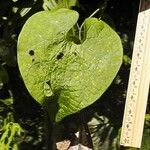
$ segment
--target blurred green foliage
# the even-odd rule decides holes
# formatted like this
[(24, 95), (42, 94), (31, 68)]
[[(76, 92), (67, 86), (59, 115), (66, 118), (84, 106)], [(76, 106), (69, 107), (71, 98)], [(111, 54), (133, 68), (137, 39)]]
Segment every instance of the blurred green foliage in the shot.
[(23, 132), (23, 131), (19, 124), (18, 123), (14, 123), (13, 117), (12, 113), (8, 113), (6, 118), (4, 119), (3, 123), (3, 127), (1, 129), (2, 134), (0, 140), (0, 149), (3, 150), (18, 150), (18, 146), (16, 141), (15, 141), (17, 136), (19, 137), (21, 136), (21, 132)]
[(43, 6), (44, 10), (50, 10), (60, 8), (68, 8), (68, 9), (74, 6), (76, 6), (77, 2), (77, 0), (44, 0)]

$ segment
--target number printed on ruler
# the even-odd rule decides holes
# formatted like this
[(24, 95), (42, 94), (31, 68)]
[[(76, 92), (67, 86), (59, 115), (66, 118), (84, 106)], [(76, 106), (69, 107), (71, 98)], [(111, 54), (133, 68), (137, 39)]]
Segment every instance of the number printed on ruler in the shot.
[(139, 13), (135, 39), (134, 49), (132, 58), (132, 62), (130, 76), (128, 88), (127, 97), (127, 103), (126, 114), (125, 118), (123, 135), (122, 140), (122, 144), (129, 144), (131, 139), (134, 126), (134, 120), (135, 116), (136, 108), (138, 93), (138, 89), (140, 84), (140, 80), (142, 72), (142, 65), (144, 58), (144, 51), (145, 47), (144, 42), (146, 40), (147, 34), (146, 32), (149, 24), (149, 20), (150, 18), (149, 13), (143, 12), (141, 13)]

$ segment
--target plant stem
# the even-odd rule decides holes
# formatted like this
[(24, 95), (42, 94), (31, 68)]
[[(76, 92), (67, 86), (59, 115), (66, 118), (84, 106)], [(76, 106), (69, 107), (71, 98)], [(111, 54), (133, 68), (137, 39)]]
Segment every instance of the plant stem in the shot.
[(44, 127), (45, 131), (44, 129), (45, 133), (44, 131), (45, 135), (45, 142), (46, 150), (50, 150), (51, 148), (52, 142), (51, 142), (52, 128), (52, 122), (51, 124), (50, 119), (47, 111), (46, 110), (45, 108), (44, 110), (44, 125), (45, 129)]
[[(81, 34), (82, 36), (82, 28), (84, 24), (85, 21), (84, 21), (79, 28), (79, 38), (80, 42), (82, 39)], [(100, 9), (98, 9), (94, 11), (88, 18), (90, 18), (94, 16)]]
[(100, 11), (99, 7), (98, 9), (93, 12), (88, 18), (89, 18), (93, 17), (96, 13)]

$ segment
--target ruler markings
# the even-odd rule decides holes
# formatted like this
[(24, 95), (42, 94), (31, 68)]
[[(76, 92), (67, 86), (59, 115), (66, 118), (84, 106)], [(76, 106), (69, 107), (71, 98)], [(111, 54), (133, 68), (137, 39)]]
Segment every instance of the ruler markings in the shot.
[(149, 79), (150, 73), (150, 43), (149, 45), (150, 37), (150, 9), (139, 13), (138, 18), (136, 32), (135, 38), (134, 49), (132, 59), (131, 69), (130, 74), (128, 87), (127, 94), (126, 104), (122, 129), (120, 144), (126, 146), (136, 147), (140, 147), (141, 146), (141, 142), (143, 129), (144, 121), (144, 117), (146, 109), (147, 98), (148, 94), (149, 85), (150, 77)]

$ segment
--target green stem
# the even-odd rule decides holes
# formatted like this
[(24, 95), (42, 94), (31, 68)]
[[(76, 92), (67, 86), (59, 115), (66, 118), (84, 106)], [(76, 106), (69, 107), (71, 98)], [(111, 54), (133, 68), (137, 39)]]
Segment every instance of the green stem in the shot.
[(94, 11), (88, 18), (89, 18), (93, 17), (96, 13), (100, 11), (100, 9), (98, 9)]
[(57, 6), (57, 4), (55, 0), (51, 0), (51, 4), (55, 7)]
[(50, 150), (51, 148), (52, 143), (51, 139), (52, 133), (52, 122), (51, 124), (50, 119), (48, 113), (44, 107), (44, 125), (45, 133), (44, 131), (45, 135), (44, 133), (45, 137), (45, 142), (46, 150)]
[[(79, 39), (81, 42), (82, 39), (82, 35), (81, 37), (82, 33), (82, 29), (85, 21), (84, 21), (79, 28)], [(88, 18), (89, 18), (93, 17), (96, 13), (100, 11), (100, 9), (98, 9), (94, 11)]]

